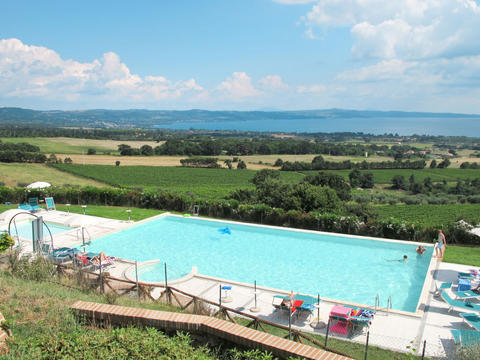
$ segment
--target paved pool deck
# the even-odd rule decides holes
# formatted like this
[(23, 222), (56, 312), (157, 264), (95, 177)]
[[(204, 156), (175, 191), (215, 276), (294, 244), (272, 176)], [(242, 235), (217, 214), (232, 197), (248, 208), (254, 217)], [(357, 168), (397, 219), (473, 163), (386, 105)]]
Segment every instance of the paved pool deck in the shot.
[[(428, 287), (422, 298), (420, 308), (424, 310), (414, 315), (382, 310), (377, 312), (370, 328), (369, 344), (406, 353), (412, 349), (421, 353), (424, 340), (426, 340), (426, 356), (437, 358), (450, 358), (455, 348), (450, 329), (470, 329), (455, 310), (448, 312), (448, 306), (441, 299), (434, 296), (435, 282), (456, 282), (458, 271), (468, 271), (472, 266), (444, 263), (434, 259), (427, 276), (435, 281), (426, 281)], [(258, 312), (249, 311), (254, 305), (253, 285), (234, 282), (202, 275), (200, 268), (198, 272), (193, 271), (189, 276), (169, 283), (169, 285), (191, 294), (213, 301), (218, 302), (220, 285), (232, 285), (229, 295), (232, 301), (227, 303), (223, 302), (224, 305), (255, 316), (284, 325), (288, 325), (288, 315), (275, 309), (272, 304), (274, 295), (288, 295), (292, 289), (281, 290), (258, 287), (257, 302)], [(57, 211), (44, 211), (36, 214), (44, 217), (44, 221), (76, 227), (64, 233), (54, 235), (54, 248), (79, 246), (82, 242), (80, 231), (82, 225), (88, 233), (87, 238), (95, 238), (127, 228), (135, 223)], [(132, 262), (128, 261), (119, 261), (107, 269), (113, 277), (131, 278)], [(309, 325), (317, 316), (316, 310), (314, 316), (294, 318), (293, 326), (299, 330), (325, 335), (325, 329), (314, 329)], [(322, 299), (320, 310), (320, 321), (326, 322), (331, 308), (338, 304), (342, 304), (341, 300)], [(347, 339), (364, 344), (366, 340), (366, 333), (361, 333)], [(21, 241), (25, 252), (32, 251), (29, 242)], [(152, 295), (156, 297), (160, 296), (160, 291), (156, 289)], [(329, 336), (342, 337), (331, 332)]]

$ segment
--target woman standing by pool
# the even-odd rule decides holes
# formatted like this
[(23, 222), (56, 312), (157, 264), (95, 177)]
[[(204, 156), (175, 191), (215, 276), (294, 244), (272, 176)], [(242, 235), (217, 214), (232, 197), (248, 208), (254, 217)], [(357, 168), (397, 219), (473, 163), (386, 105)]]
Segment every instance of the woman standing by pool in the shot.
[(437, 241), (435, 245), (435, 250), (437, 258), (443, 258), (444, 253), (446, 246), (446, 238), (442, 230), (439, 230), (438, 232), (438, 236)]

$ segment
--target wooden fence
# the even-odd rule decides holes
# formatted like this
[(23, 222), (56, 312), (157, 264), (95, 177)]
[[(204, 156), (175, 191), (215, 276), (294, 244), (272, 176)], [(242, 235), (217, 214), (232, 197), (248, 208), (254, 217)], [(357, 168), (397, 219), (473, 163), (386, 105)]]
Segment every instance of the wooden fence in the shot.
[[(137, 296), (139, 300), (148, 300), (154, 303), (166, 303), (195, 314), (201, 314), (226, 319), (237, 325), (236, 315), (241, 318), (245, 318), (250, 320), (245, 327), (267, 332), (265, 326), (270, 326), (287, 331), (285, 337), (297, 341), (302, 344), (308, 342), (324, 350), (346, 357), (348, 357), (348, 355), (331, 348), (313, 337), (287, 326), (263, 319), (248, 313), (243, 312), (233, 308), (228, 307), (221, 303), (206, 299), (165, 284), (152, 284), (139, 281), (135, 282), (110, 276), (107, 272), (99, 273), (77, 268), (75, 271), (71, 265), (57, 265), (57, 271), (62, 274), (80, 274), (83, 281), (88, 282), (92, 285), (101, 293), (106, 293), (111, 292), (117, 296), (121, 296), (133, 293)], [(157, 288), (162, 289), (159, 297), (155, 298), (151, 293)]]

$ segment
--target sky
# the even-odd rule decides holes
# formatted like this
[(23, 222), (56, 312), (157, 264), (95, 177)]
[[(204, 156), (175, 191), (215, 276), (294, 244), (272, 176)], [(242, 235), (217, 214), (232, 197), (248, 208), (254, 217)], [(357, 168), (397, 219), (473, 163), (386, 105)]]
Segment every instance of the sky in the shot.
[(118, 109), (137, 108), (160, 109), (267, 110), (323, 109), (328, 108), (473, 113), (480, 113), (480, 0), (224, 0), (128, 1), (0, 0), (0, 106), (17, 106), (26, 108), (78, 110), (96, 108)]

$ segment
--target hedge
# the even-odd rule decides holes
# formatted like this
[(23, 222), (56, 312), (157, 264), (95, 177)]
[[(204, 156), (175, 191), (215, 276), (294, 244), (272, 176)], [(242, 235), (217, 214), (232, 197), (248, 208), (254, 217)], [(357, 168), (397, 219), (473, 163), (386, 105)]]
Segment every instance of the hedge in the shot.
[[(286, 211), (280, 208), (273, 208), (264, 204), (242, 204), (236, 200), (226, 200), (212, 201), (195, 199), (186, 195), (163, 191), (148, 191), (108, 188), (89, 187), (69, 187), (65, 188), (53, 187), (43, 190), (28, 190), (21, 188), (0, 187), (0, 202), (9, 202), (19, 203), (24, 202), (30, 197), (39, 197), (54, 196), (56, 203), (86, 204), (148, 208), (182, 212), (191, 212), (194, 205), (199, 205), (201, 215), (219, 218), (226, 218), (241, 221), (322, 231), (396, 239), (426, 242), (432, 242), (436, 239), (438, 229), (434, 227), (420, 227), (416, 224), (403, 222), (393, 218), (382, 220), (370, 218), (365, 222), (361, 221), (358, 217), (314, 211), (307, 213), (294, 210)], [(450, 243), (475, 244), (480, 246), (480, 237), (469, 232), (471, 226), (463, 222), (445, 225), (443, 229)]]

